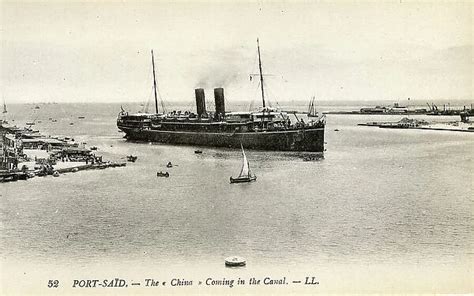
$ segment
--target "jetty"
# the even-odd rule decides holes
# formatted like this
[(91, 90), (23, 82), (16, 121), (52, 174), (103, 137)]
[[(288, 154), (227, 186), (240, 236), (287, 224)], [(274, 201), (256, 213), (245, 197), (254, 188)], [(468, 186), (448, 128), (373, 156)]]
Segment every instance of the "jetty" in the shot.
[(412, 106), (404, 106), (397, 103), (393, 103), (395, 104), (389, 106), (385, 106), (363, 107), (358, 110), (344, 111), (329, 111), (323, 112), (323, 114), (340, 115), (420, 115), (443, 116), (458, 116), (466, 112), (470, 116), (474, 116), (474, 110), (472, 104), (471, 104), (470, 108), (463, 106), (463, 108), (452, 108), (450, 104), (444, 104), (442, 108), (438, 108), (438, 106), (433, 103), (429, 104), (427, 103), (428, 108), (424, 108)]
[(403, 129), (433, 130), (442, 131), (467, 132), (474, 132), (474, 125), (469, 121), (469, 117), (465, 114), (461, 114), (461, 121), (445, 122), (430, 122), (423, 120), (419, 119), (415, 119), (406, 117), (396, 122), (371, 122), (357, 124), (360, 126), (369, 126), (382, 128)]
[(8, 171), (0, 171), (0, 182), (5, 182), (22, 180), (26, 180), (29, 178), (28, 174), (24, 172)]
[(64, 168), (55, 169), (55, 171), (59, 172), (61, 174), (65, 173), (81, 171), (81, 170), (102, 169), (109, 168), (122, 167), (126, 166), (126, 163), (122, 163), (108, 162), (106, 163), (86, 164), (81, 164)]
[(64, 138), (45, 136), (36, 131), (26, 128), (19, 128), (15, 126), (10, 126), (3, 120), (0, 124), (0, 182), (7, 182), (21, 180), (26, 180), (38, 176), (47, 176), (52, 175), (57, 177), (65, 173), (87, 170), (102, 169), (127, 166), (125, 162), (116, 162), (104, 161), (102, 157), (94, 154), (92, 149), (85, 147), (85, 143), (79, 144), (69, 137)]

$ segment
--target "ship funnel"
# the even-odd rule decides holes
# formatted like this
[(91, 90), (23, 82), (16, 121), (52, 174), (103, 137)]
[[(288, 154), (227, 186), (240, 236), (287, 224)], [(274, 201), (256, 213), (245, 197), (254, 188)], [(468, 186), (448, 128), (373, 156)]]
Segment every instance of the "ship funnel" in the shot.
[(221, 118), (224, 116), (225, 112), (224, 90), (223, 88), (222, 88), (215, 88), (214, 91), (215, 102), (216, 114), (216, 118), (221, 117)]
[(199, 89), (195, 89), (196, 105), (197, 113), (198, 117), (200, 117), (204, 114), (206, 114), (205, 98), (205, 94), (204, 89), (200, 88)]

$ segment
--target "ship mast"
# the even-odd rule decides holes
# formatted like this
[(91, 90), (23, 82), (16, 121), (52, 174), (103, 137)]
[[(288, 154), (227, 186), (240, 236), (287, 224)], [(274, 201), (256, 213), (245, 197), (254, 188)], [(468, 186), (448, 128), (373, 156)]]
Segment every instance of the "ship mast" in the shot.
[(154, 59), (153, 50), (151, 50), (152, 60), (153, 73), (154, 87), (154, 91), (155, 105), (155, 109), (157, 115), (158, 113), (158, 108), (157, 91), (157, 87), (156, 83), (155, 70)]
[(264, 91), (263, 80), (262, 67), (260, 54), (259, 39), (257, 38), (258, 55), (259, 61), (259, 65), (260, 81), (262, 97), (263, 108), (265, 108), (265, 100)]

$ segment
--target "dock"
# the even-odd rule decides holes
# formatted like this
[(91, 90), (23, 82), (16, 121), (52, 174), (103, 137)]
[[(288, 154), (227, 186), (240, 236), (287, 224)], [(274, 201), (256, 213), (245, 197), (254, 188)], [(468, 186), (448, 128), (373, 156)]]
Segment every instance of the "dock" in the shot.
[(126, 163), (122, 162), (120, 163), (105, 163), (87, 164), (72, 166), (65, 168), (56, 169), (53, 171), (56, 171), (61, 174), (65, 173), (81, 171), (82, 170), (104, 169), (106, 168), (125, 167)]
[(430, 123), (426, 121), (422, 120), (404, 118), (397, 122), (370, 122), (357, 124), (360, 126), (369, 126), (382, 128), (403, 129), (431, 130), (441, 131), (464, 132), (474, 132), (474, 126), (469, 122), (458, 122), (436, 123)]
[[(83, 164), (74, 165), (63, 168), (53, 169), (52, 172), (60, 174), (68, 173), (72, 173), (85, 170), (91, 170), (111, 168), (120, 167), (125, 167), (127, 163), (121, 162), (117, 163), (113, 162), (107, 163)], [(0, 171), (0, 182), (8, 182), (22, 180), (26, 180), (30, 178), (50, 175), (51, 174), (45, 174), (38, 170), (33, 172), (11, 171)]]
[(28, 179), (29, 175), (25, 172), (14, 172), (4, 171), (0, 171), (0, 182), (7, 182), (20, 180), (24, 180)]
[(104, 161), (102, 156), (92, 153), (98, 149), (86, 148), (86, 143), (76, 143), (73, 138), (69, 137), (60, 138), (43, 135), (38, 132), (28, 129), (11, 126), (2, 121), (0, 125), (0, 182), (7, 182), (21, 180), (25, 180), (35, 177), (52, 175), (57, 177), (65, 173), (87, 170), (102, 169), (127, 166), (125, 162), (118, 162)]

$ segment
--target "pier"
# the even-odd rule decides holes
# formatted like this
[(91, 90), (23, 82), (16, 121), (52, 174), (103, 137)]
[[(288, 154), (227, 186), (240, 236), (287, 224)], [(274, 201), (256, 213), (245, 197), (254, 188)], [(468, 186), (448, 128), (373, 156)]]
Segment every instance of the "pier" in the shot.
[(420, 120), (407, 118), (404, 118), (397, 122), (370, 122), (357, 124), (360, 126), (373, 126), (381, 128), (404, 129), (432, 130), (442, 131), (463, 132), (474, 132), (474, 127), (468, 120), (459, 122), (433, 123), (428, 122), (424, 120)]
[(74, 172), (85, 170), (101, 169), (110, 168), (121, 167), (125, 167), (126, 163), (123, 162), (119, 163), (111, 162), (113, 163), (106, 163), (88, 164), (84, 164), (72, 166), (64, 168), (55, 169), (54, 171), (56, 171), (61, 174), (65, 173)]
[(84, 170), (102, 169), (127, 166), (125, 162), (117, 162), (103, 161), (102, 156), (97, 156), (92, 153), (92, 149), (86, 148), (84, 142), (81, 146), (73, 140), (69, 141), (65, 139), (54, 138), (49, 136), (44, 136), (37, 133), (33, 136), (30, 130), (9, 126), (1, 122), (0, 127), (0, 182), (6, 182), (24, 180), (38, 176), (45, 176), (52, 175), (56, 177), (65, 173), (76, 172)]

